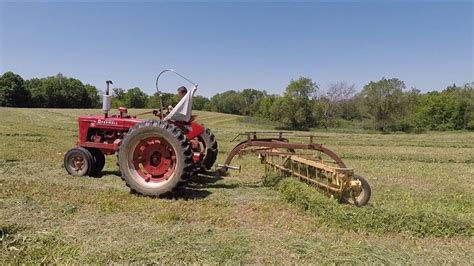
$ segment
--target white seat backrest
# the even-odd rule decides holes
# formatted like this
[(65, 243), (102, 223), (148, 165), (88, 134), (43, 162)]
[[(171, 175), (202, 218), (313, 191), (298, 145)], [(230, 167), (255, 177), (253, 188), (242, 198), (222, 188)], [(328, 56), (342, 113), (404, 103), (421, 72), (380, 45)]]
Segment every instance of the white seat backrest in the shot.
[(192, 99), (194, 94), (197, 89), (194, 85), (191, 91), (191, 92), (186, 93), (186, 94), (178, 103), (173, 109), (163, 120), (166, 121), (166, 120), (181, 121), (187, 122), (190, 121), (191, 117), (192, 107)]

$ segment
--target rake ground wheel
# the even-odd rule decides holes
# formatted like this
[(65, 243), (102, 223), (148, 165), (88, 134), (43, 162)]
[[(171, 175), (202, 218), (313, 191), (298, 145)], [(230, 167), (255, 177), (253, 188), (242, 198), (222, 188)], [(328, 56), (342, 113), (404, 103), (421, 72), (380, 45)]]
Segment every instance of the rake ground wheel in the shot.
[(92, 157), (92, 166), (90, 175), (93, 176), (95, 176), (99, 174), (103, 169), (105, 165), (105, 156), (101, 151), (100, 149), (94, 148), (87, 148), (87, 150), (91, 153)]
[(361, 184), (360, 189), (356, 190), (358, 191), (352, 190), (341, 198), (341, 202), (350, 204), (354, 205), (358, 207), (361, 207), (367, 204), (370, 199), (371, 195), (371, 189), (369, 183), (362, 177), (357, 175), (353, 175), (353, 180), (360, 181)]
[(214, 135), (209, 128), (206, 127), (204, 131), (201, 135), (196, 138), (199, 142), (199, 148), (201, 152), (203, 152), (204, 156), (200, 163), (201, 163), (202, 168), (209, 170), (214, 164), (217, 158), (218, 152), (218, 144)]
[(119, 167), (123, 179), (133, 192), (147, 196), (158, 196), (172, 190), (181, 179), (182, 176), (189, 174), (192, 170), (192, 157), (193, 153), (188, 140), (178, 128), (172, 124), (160, 121), (147, 121), (138, 124), (131, 128), (120, 146), (119, 153)]
[(64, 161), (64, 166), (67, 171), (70, 175), (77, 176), (81, 176), (90, 175), (92, 170), (93, 164), (93, 158), (91, 153), (87, 149), (80, 147), (75, 148), (71, 149), (65, 154)]

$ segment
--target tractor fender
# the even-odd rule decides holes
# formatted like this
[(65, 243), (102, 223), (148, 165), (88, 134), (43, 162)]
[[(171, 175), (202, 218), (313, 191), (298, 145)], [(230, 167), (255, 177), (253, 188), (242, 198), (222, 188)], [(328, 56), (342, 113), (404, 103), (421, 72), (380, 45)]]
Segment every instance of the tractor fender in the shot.
[(187, 134), (186, 135), (188, 139), (193, 139), (198, 136), (202, 134), (205, 130), (205, 127), (202, 125), (194, 121), (191, 121), (190, 124), (191, 128)]

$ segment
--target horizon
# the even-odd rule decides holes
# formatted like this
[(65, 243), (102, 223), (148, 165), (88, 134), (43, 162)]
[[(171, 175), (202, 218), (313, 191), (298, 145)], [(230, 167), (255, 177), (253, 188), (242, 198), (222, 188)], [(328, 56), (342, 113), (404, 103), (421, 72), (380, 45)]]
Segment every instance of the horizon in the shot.
[[(209, 96), (199, 94), (199, 88), (194, 96), (201, 96), (210, 99), (217, 94), (226, 92), (230, 91), (241, 92), (246, 89), (253, 89), (265, 92), (269, 96), (273, 95), (276, 96), (283, 96), (285, 92), (286, 86), (283, 91), (274, 93), (269, 93), (268, 91), (255, 88), (245, 88), (236, 90), (236, 89), (219, 90), (217, 93)], [(105, 89), (106, 88), (102, 89), (92, 84), (84, 82), (76, 77), (68, 76), (60, 72), (58, 74), (41, 77), (33, 77), (25, 79), (22, 75), (22, 77), (25, 81), (36, 78), (41, 79), (43, 78), (54, 77), (58, 75), (62, 75), (66, 78), (71, 78), (76, 79), (80, 81), (85, 85), (93, 85), (98, 91), (101, 96)], [(436, 91), (440, 92), (445, 90), (452, 86), (461, 87), (468, 85), (474, 85), (474, 81), (459, 84), (453, 83), (454, 84), (447, 85), (443, 88), (438, 90), (431, 90), (419, 91), (422, 93), (427, 93)], [(157, 92), (156, 89), (150, 93), (144, 90), (138, 86), (133, 86), (129, 88), (125, 88), (117, 86), (113, 86), (109, 89), (123, 89), (127, 91), (134, 88), (138, 88), (149, 96), (153, 96)], [(325, 88), (321, 88), (320, 85), (316, 90), (316, 95), (320, 95), (320, 93), (325, 93)], [(356, 94), (361, 92), (364, 86), (360, 88), (355, 87), (355, 92)], [(0, 75), (2, 75), (8, 72), (20, 75), (18, 73), (11, 71), (1, 72)], [(159, 91), (163, 93), (175, 94), (175, 92), (171, 91)], [(406, 87), (405, 92), (412, 89), (418, 89), (415, 87)], [(341, 81), (349, 86), (354, 85), (353, 83), (348, 83), (344, 81)], [(329, 85), (327, 86), (337, 84), (335, 82), (327, 84)], [(383, 77), (380, 79), (390, 79), (392, 78)], [(374, 80), (367, 83), (374, 82), (376, 82), (380, 80)], [(184, 86), (189, 90), (190, 86)], [(289, 81), (289, 83), (294, 80), (296, 80), (296, 78)], [(404, 82), (403, 80), (400, 81)]]
[[(473, 2), (408, 3), (404, 2), (314, 3), (168, 3), (17, 3), (1, 2), (0, 7), (1, 16), (0, 73), (11, 71), (27, 79), (53, 76), (59, 73), (93, 85), (101, 92), (107, 79), (113, 80), (115, 87), (126, 89), (138, 87), (151, 96), (155, 91), (154, 84), (157, 74), (163, 69), (172, 68), (200, 84), (197, 94), (208, 97), (229, 90), (241, 91), (247, 88), (264, 90), (271, 94), (282, 94), (290, 81), (302, 76), (311, 78), (323, 91), (331, 83), (344, 81), (355, 85), (358, 92), (369, 82), (387, 78), (397, 78), (405, 82), (407, 89), (414, 87), (423, 92), (441, 90), (453, 84), (460, 86), (474, 81)], [(185, 83), (170, 75), (164, 78), (163, 92), (174, 93), (176, 88)]]

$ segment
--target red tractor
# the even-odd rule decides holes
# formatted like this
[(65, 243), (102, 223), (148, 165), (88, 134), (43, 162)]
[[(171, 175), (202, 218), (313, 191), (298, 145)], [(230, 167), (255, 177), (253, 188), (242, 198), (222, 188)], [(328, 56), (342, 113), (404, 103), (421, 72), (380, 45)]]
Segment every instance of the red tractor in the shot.
[(209, 129), (196, 122), (191, 114), (192, 98), (198, 85), (170, 68), (161, 72), (156, 79), (156, 86), (158, 91), (158, 83), (162, 74), (169, 71), (174, 73), (192, 84), (192, 88), (169, 113), (165, 114), (165, 110), (161, 105), (160, 110), (154, 110), (146, 113), (152, 113), (157, 116), (157, 120), (143, 120), (128, 114), (126, 108), (120, 106), (118, 115), (109, 115), (111, 100), (109, 93), (109, 86), (113, 82), (107, 81), (107, 86), (103, 99), (103, 115), (80, 116), (78, 120), (79, 124), (79, 137), (77, 143), (77, 147), (70, 150), (65, 154), (64, 165), (69, 174), (77, 176), (87, 175), (91, 176), (98, 175), (103, 169), (105, 162), (105, 155), (111, 155), (117, 153), (118, 163), (122, 178), (132, 191), (148, 196), (157, 196), (172, 190), (182, 178), (189, 176), (198, 171), (210, 169), (216, 161), (218, 150), (218, 146), (214, 136)]

